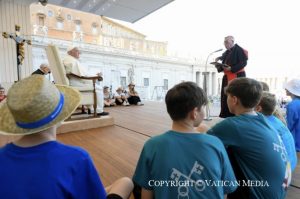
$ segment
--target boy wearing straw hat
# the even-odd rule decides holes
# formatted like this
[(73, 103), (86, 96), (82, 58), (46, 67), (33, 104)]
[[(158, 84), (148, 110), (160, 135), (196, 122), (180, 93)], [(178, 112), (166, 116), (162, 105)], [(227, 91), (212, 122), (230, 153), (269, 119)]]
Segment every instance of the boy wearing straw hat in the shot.
[(7, 101), (0, 105), (0, 133), (6, 135), (11, 135), (22, 136), (19, 139), (0, 148), (0, 194), (1, 198), (37, 198), (42, 199), (65, 198), (79, 198), (84, 199), (101, 198), (123, 198), (127, 197), (131, 191), (132, 185), (130, 180), (126, 178), (121, 179), (114, 184), (108, 189), (115, 193), (106, 196), (106, 192), (89, 155), (86, 151), (78, 147), (68, 146), (56, 141), (56, 128), (62, 121), (69, 117), (72, 112), (76, 109), (80, 101), (80, 96), (79, 92), (69, 87), (56, 85), (53, 84), (41, 75), (33, 75), (13, 85), (8, 92)]
[(291, 132), (293, 136), (295, 141), (295, 146), (298, 153), (300, 150), (300, 79), (292, 79), (285, 85), (286, 93), (286, 94), (292, 98), (292, 100), (287, 106), (287, 115), (286, 113), (288, 127)]

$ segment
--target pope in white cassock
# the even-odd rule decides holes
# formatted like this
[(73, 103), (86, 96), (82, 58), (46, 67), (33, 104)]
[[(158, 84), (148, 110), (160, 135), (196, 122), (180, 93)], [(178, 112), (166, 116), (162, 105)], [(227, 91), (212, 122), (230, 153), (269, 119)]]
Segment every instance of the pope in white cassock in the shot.
[[(66, 71), (66, 74), (72, 74), (70, 73), (80, 76), (91, 76), (91, 74), (88, 74), (85, 68), (79, 63), (80, 52), (79, 48), (75, 46), (74, 46), (67, 48), (67, 56), (64, 58), (63, 63), (65, 67)], [(108, 115), (109, 113), (103, 111), (104, 104), (103, 89), (100, 85), (96, 84), (97, 105), (97, 115), (102, 115), (100, 116)], [(80, 87), (84, 87), (91, 86), (93, 84), (91, 80), (86, 80), (75, 78), (70, 77), (69, 82), (70, 80), (70, 86)], [(100, 78), (102, 76), (102, 72), (97, 74)], [(89, 109), (93, 110), (92, 108)]]

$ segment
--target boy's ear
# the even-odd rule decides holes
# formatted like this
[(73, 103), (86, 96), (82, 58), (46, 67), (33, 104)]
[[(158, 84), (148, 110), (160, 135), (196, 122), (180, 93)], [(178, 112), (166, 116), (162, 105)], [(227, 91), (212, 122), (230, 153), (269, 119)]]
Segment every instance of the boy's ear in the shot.
[(235, 96), (232, 96), (232, 98), (234, 105), (238, 105), (240, 103), (239, 99)]
[(259, 105), (258, 104), (255, 108), (255, 111), (260, 112), (262, 112), (262, 107)]
[(190, 118), (193, 120), (195, 120), (197, 117), (199, 113), (199, 111), (197, 107), (195, 107), (190, 113)]

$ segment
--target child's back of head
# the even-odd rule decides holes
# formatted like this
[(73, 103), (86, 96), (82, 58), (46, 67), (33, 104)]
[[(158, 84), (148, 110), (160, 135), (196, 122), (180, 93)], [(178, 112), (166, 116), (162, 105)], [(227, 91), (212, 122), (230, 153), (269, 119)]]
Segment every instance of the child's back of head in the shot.
[(227, 95), (236, 96), (239, 100), (244, 108), (254, 108), (259, 102), (261, 98), (262, 94), (262, 87), (261, 83), (253, 79), (242, 77), (243, 78), (238, 78), (231, 81), (228, 86), (227, 86), (225, 91)]
[(261, 109), (260, 112), (267, 116), (272, 115), (274, 112), (276, 108), (276, 104), (277, 104), (275, 95), (268, 92), (263, 92), (262, 95), (261, 99), (258, 105)]
[(267, 83), (261, 81), (260, 83), (261, 83), (263, 91), (265, 91), (269, 92), (270, 91), (269, 87)]
[(184, 82), (176, 85), (168, 91), (165, 100), (167, 108), (167, 112), (168, 112), (172, 120), (175, 121), (182, 120), (186, 118), (188, 113), (197, 107), (199, 111), (200, 109), (201, 111), (201, 107), (207, 104), (207, 98), (205, 93), (204, 92), (196, 83), (192, 82)]

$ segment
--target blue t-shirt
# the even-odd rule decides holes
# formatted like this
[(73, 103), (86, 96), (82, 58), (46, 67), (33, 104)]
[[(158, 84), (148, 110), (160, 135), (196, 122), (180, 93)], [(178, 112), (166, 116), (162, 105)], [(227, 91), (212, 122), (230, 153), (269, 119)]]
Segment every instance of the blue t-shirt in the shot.
[(184, 133), (169, 131), (161, 135), (156, 136), (147, 141), (144, 146), (139, 159), (133, 179), (138, 185), (148, 190), (152, 190), (156, 199), (198, 198), (197, 199), (205, 198), (223, 199), (225, 194), (233, 192), (236, 188), (235, 177), (230, 163), (224, 147), (221, 141), (215, 137), (206, 134)]
[(296, 168), (297, 164), (297, 157), (294, 140), (292, 135), (288, 128), (283, 124), (283, 122), (273, 115), (269, 115), (271, 116), (266, 116), (272, 127), (276, 129), (278, 133), (281, 138), (283, 143), (285, 146), (289, 160), (290, 160), (292, 171)]
[(281, 199), (285, 197), (286, 193), (286, 189), (289, 184), (291, 177), (291, 173), (290, 162), (283, 158), (287, 156), (285, 148), (278, 136), (275, 129), (270, 126), (263, 114), (257, 113), (257, 115), (252, 115), (244, 114), (226, 119), (217, 124), (208, 131), (208, 134), (214, 135), (221, 139), (225, 146), (226, 147), (230, 147), (237, 162), (249, 183), (243, 185), (250, 187), (250, 198), (269, 199)]
[(55, 141), (50, 141), (36, 146), (23, 148), (10, 143), (0, 149), (0, 197), (7, 199), (62, 199), (66, 198), (79, 199), (106, 199), (106, 194), (97, 172), (88, 153), (79, 147), (73, 147), (64, 145)]
[(287, 106), (287, 116), (286, 114), (287, 123), (288, 127), (292, 134), (294, 138), (295, 142), (295, 146), (297, 151), (300, 151), (300, 98), (294, 98)]

